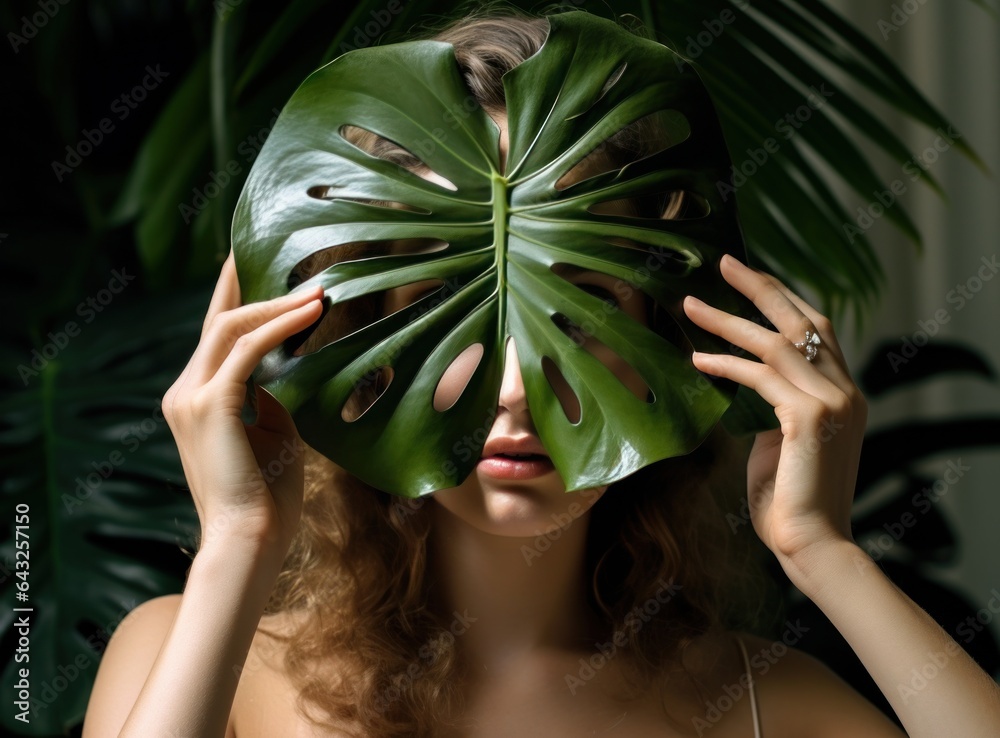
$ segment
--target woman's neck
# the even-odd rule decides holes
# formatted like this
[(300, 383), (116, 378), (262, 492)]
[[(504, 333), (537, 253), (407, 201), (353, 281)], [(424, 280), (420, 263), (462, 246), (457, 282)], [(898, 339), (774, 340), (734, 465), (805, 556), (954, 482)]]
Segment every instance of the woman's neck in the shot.
[(569, 522), (567, 526), (534, 538), (500, 536), (483, 532), (437, 504), (431, 504), (432, 525), (428, 544), (429, 566), (438, 606), (453, 618), (452, 632), (474, 671), (499, 673), (532, 656), (562, 651), (591, 649), (600, 635), (600, 620), (587, 601), (588, 581), (585, 564), (585, 549), (589, 512)]

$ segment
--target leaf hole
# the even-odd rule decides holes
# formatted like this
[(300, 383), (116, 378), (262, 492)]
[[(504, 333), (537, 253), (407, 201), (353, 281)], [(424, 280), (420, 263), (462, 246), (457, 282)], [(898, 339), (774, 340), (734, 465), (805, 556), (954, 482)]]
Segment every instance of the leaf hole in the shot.
[(581, 116), (590, 110), (607, 95), (607, 94), (620, 80), (627, 67), (627, 62), (622, 62), (607, 78), (598, 94), (584, 110), (569, 117), (567, 120), (572, 120)]
[[(284, 344), (286, 351), (296, 356), (311, 354), (349, 333), (352, 325), (371, 323), (378, 319), (382, 308), (383, 292), (379, 291), (336, 303), (336, 310), (329, 299), (324, 300), (322, 313), (314, 323), (286, 340)], [(290, 270), (286, 279), (286, 286), (291, 291), (338, 263), (351, 262), (390, 254), (394, 241), (380, 241), (343, 243), (317, 250), (301, 260)]]
[(450, 292), (438, 295), (447, 284), (441, 279), (424, 279), (400, 286), (387, 291), (384, 306), (383, 316), (387, 317), (408, 308), (415, 308), (408, 321), (411, 322), (445, 300)]
[(382, 200), (340, 196), (336, 192), (340, 187), (336, 185), (317, 185), (308, 188), (307, 195), (316, 199), (328, 201), (346, 201), (353, 202), (374, 207), (405, 210), (426, 215), (432, 212), (425, 208), (421, 208), (397, 201)]
[(639, 399), (646, 402), (653, 402), (654, 396), (651, 389), (639, 373), (627, 361), (587, 330), (587, 325), (579, 325), (565, 315), (557, 312), (551, 316), (553, 323), (579, 347), (583, 348), (602, 363), (623, 385)]
[(345, 123), (338, 132), (346, 141), (370, 156), (397, 164), (408, 172), (413, 173), (446, 189), (457, 192), (457, 186), (427, 165), (424, 161), (400, 144), (365, 128)]
[(284, 343), (285, 350), (293, 356), (300, 356), (310, 354), (331, 343), (332, 339), (324, 338), (335, 332), (335, 320), (332, 316), (330, 300), (324, 299), (322, 305), (322, 311), (318, 319), (301, 331), (289, 337)]
[(672, 249), (666, 246), (646, 244), (625, 238), (612, 236), (601, 239), (614, 246), (640, 251), (648, 255), (647, 262), (647, 267), (651, 272), (665, 269), (669, 275), (684, 276), (700, 266), (703, 262), (701, 254), (678, 249)]
[(630, 165), (653, 157), (687, 139), (691, 133), (690, 126), (685, 116), (677, 111), (665, 110), (647, 115), (619, 128), (607, 126), (608, 130), (603, 132), (603, 140), (557, 180), (555, 190), (562, 190), (580, 182), (613, 171), (621, 171)]
[(542, 369), (545, 377), (559, 402), (568, 421), (575, 425), (580, 422), (581, 410), (579, 399), (554, 361), (549, 356), (542, 356)]
[(390, 365), (375, 367), (356, 381), (352, 392), (347, 399), (341, 410), (341, 418), (348, 423), (356, 422), (365, 414), (386, 391), (394, 378), (394, 371)]
[(651, 330), (679, 350), (682, 354), (689, 355), (695, 350), (693, 345), (675, 316), (658, 302), (647, 296), (646, 308), (647, 312), (647, 324)]
[(586, 332), (586, 323), (591, 322), (603, 323), (608, 314), (620, 312), (641, 323), (643, 316), (640, 301), (645, 295), (636, 285), (629, 281), (612, 275), (580, 267), (569, 263), (558, 262), (551, 265), (550, 270), (557, 276), (568, 282), (580, 290), (603, 301), (604, 305), (594, 309), (588, 314), (584, 327)]
[(432, 253), (445, 250), (451, 245), (447, 242), (439, 239), (427, 238), (410, 238), (406, 239), (400, 239), (392, 242), (390, 252), (393, 255), (427, 253)]
[(707, 217), (710, 211), (708, 201), (700, 195), (691, 191), (677, 189), (636, 196), (627, 200), (623, 199), (601, 201), (588, 207), (588, 213), (618, 215), (631, 218), (672, 220), (693, 220)]
[(342, 243), (318, 249), (297, 262), (289, 272), (286, 281), (287, 289), (292, 290), (337, 263), (356, 261), (369, 258), (391, 254), (394, 242), (389, 239), (379, 241), (355, 242)]
[(432, 404), (435, 411), (442, 412), (451, 408), (458, 400), (464, 392), (481, 362), (484, 352), (484, 347), (482, 343), (475, 343), (465, 348), (449, 365), (440, 378), (435, 390)]
[(627, 68), (627, 62), (623, 62), (614, 70), (605, 82), (599, 95), (595, 103), (601, 100), (614, 85), (618, 83)]
[[(320, 317), (310, 326), (286, 340), (285, 349), (293, 355), (299, 356), (312, 353), (351, 333), (418, 302), (426, 312), (428, 308), (423, 299), (447, 284), (439, 279), (427, 279), (413, 282), (399, 287), (374, 291), (334, 303), (327, 299)], [(289, 292), (338, 264), (377, 258), (401, 256), (442, 251), (449, 247), (449, 242), (431, 238), (404, 239), (344, 243), (321, 249), (305, 257), (290, 270), (286, 282)], [(386, 261), (386, 269), (391, 269), (391, 261)]]

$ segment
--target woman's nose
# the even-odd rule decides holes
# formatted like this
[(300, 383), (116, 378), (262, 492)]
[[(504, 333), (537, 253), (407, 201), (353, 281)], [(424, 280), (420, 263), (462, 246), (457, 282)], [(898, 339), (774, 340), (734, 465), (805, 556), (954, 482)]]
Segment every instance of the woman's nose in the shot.
[(498, 401), (499, 405), (514, 415), (528, 412), (528, 406), (514, 338), (508, 337), (505, 352), (505, 358), (504, 371)]

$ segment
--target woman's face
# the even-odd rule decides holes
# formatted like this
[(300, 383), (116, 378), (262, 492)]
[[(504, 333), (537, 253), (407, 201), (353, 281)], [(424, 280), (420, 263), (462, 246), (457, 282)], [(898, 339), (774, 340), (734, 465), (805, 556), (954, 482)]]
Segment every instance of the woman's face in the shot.
[[(511, 439), (533, 446), (543, 452), (528, 406), (518, 360), (516, 338), (510, 337), (506, 345), (504, 371), (495, 418), (490, 426), (483, 457), (461, 485), (434, 493), (432, 498), (446, 510), (476, 528), (494, 535), (533, 537), (563, 527), (587, 512), (606, 490), (606, 486), (567, 494), (561, 479), (547, 456), (518, 460), (489, 453), (496, 443)], [(605, 312), (621, 311), (646, 326), (646, 297), (640, 290), (617, 278), (603, 273), (580, 270), (569, 265), (556, 266), (556, 274), (606, 302)], [(439, 410), (449, 408), (463, 392), (482, 355), (482, 346), (474, 345), (458, 356), (443, 374), (434, 396), (434, 407)], [(648, 387), (635, 370), (604, 344), (581, 330), (569, 334), (580, 345), (607, 366), (621, 382), (641, 400), (647, 399)], [(385, 297), (385, 315), (404, 309), (429, 289), (440, 285), (440, 281), (428, 280), (388, 290)], [(542, 368), (570, 421), (579, 420), (580, 408), (574, 392), (552, 364)], [(501, 162), (505, 161), (507, 146), (506, 117), (498, 114), (495, 118), (501, 129)], [(446, 186), (446, 182), (436, 174), (425, 170), (419, 176)], [(619, 203), (609, 203), (602, 206), (604, 212), (626, 212)]]

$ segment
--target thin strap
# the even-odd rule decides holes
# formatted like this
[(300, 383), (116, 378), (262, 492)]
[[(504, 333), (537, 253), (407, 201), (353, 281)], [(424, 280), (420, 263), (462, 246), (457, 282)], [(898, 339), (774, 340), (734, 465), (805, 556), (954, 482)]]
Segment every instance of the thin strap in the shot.
[(748, 684), (751, 702), (751, 706), (754, 732), (754, 738), (761, 738), (761, 730), (759, 720), (758, 708), (755, 690), (755, 685), (753, 675), (751, 671), (747, 650), (741, 637), (737, 634), (736, 639), (740, 648), (748, 680)]

